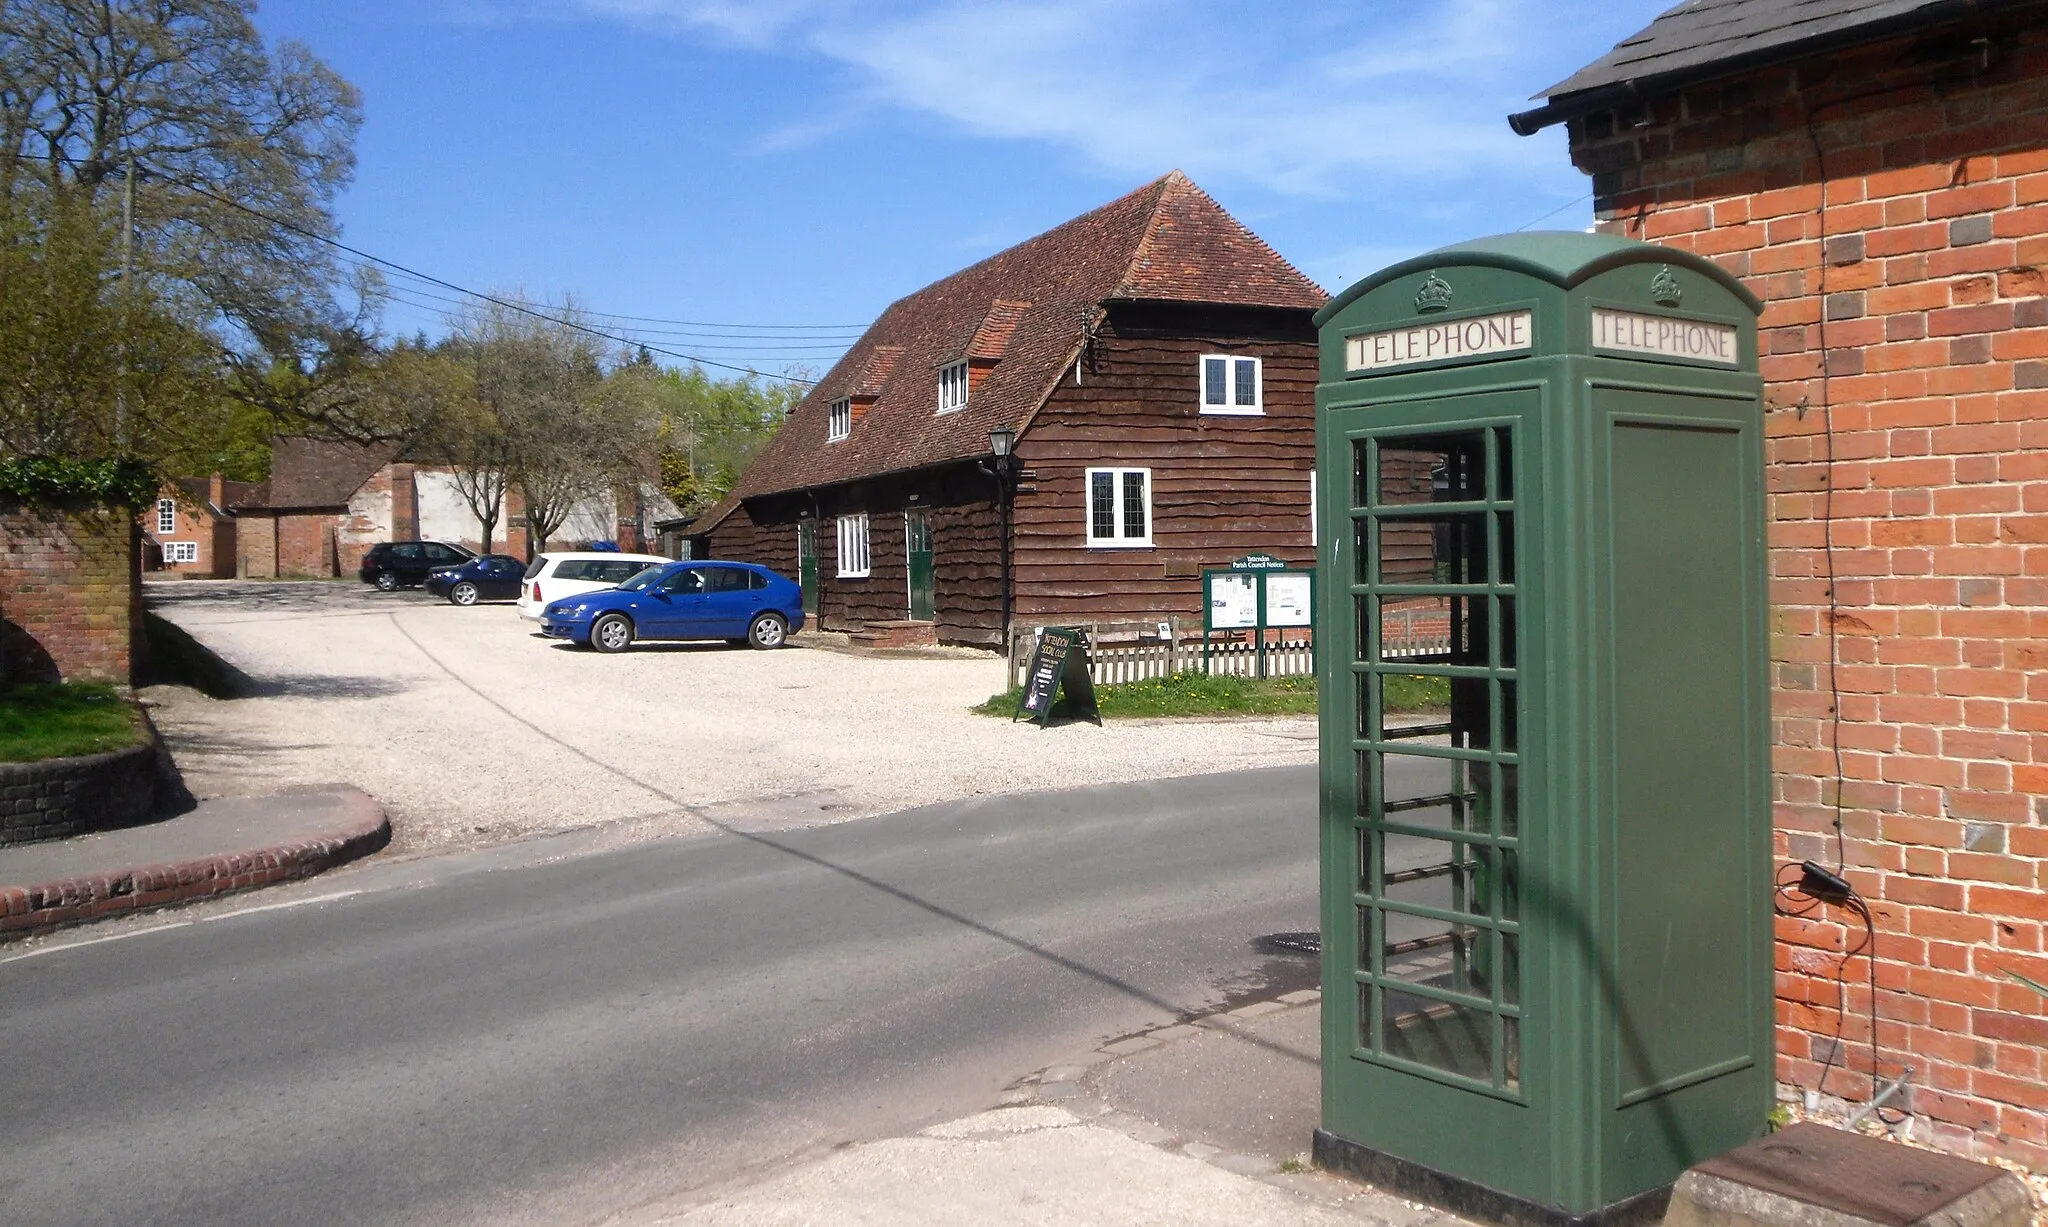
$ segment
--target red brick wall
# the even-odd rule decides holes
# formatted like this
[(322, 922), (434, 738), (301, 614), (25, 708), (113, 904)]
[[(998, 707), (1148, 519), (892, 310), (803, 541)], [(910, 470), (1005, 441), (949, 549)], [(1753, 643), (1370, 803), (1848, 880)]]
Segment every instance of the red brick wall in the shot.
[[(1773, 620), (1776, 855), (1835, 863), (1836, 775), (1848, 874), (1875, 914), (1878, 1034), (1884, 1076), (1916, 1067), (1905, 1103), (1950, 1148), (2048, 1163), (2048, 1002), (2006, 972), (2048, 982), (2048, 575), (2048, 71), (2048, 31), (1995, 32), (1988, 70), (1974, 48), (1945, 61), (1907, 40), (1752, 76), (1572, 124), (1574, 161), (1594, 174), (1603, 230), (1696, 250), (1719, 261), (1765, 300), (1760, 349), (1767, 390)], [(1868, 1096), (1868, 963), (1849, 958), (1847, 1027), (1839, 1020), (1836, 976), (1845, 947), (1862, 942), (1861, 921), (1834, 908), (1778, 925), (1778, 1076), (1811, 1088), (1833, 1050), (1829, 1095)]]
[(276, 546), (278, 574), (282, 576), (327, 578), (339, 575), (335, 538), (340, 519), (339, 515), (314, 513), (289, 513), (278, 516)]
[(129, 685), (140, 631), (139, 533), (130, 510), (86, 505), (46, 508), (0, 503), (0, 670), (5, 679), (27, 681), (106, 681)]
[(257, 579), (275, 578), (277, 574), (277, 517), (273, 514), (242, 510), (235, 518), (237, 562), (237, 575), (242, 578)]

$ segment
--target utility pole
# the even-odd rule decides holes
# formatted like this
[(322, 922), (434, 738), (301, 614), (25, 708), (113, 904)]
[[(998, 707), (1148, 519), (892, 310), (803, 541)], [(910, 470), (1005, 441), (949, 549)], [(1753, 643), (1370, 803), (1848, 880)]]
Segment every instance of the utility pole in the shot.
[(133, 259), (134, 201), (135, 168), (131, 152), (124, 157), (122, 205), (122, 244), (121, 285), (124, 313), (121, 330), (114, 428), (115, 451), (117, 455), (125, 453), (127, 441), (127, 424), (126, 383), (128, 375), (129, 330), (132, 326), (133, 297), (131, 284)]

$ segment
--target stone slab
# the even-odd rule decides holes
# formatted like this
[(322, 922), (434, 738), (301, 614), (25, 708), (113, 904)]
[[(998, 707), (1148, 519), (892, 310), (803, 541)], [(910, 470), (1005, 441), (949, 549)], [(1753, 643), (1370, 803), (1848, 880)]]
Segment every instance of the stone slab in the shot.
[(1664, 1227), (1916, 1227), (1938, 1223), (1943, 1227), (2023, 1227), (2031, 1221), (2031, 1195), (2021, 1180), (1997, 1167), (1805, 1121), (1695, 1166), (1678, 1180)]

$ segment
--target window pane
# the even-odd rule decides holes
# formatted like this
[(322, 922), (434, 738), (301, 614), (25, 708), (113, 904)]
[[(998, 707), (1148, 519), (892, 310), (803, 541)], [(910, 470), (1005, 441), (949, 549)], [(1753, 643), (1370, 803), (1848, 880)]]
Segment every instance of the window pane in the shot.
[(1378, 734), (1383, 739), (1441, 736), (1451, 731), (1451, 679), (1423, 674), (1385, 674), (1379, 676), (1381, 721)]
[(1381, 897), (1388, 901), (1457, 912), (1482, 918), (1492, 915), (1491, 894), (1498, 880), (1493, 868), (1494, 850), (1485, 846), (1393, 834), (1384, 835)]
[(1516, 583), (1514, 515), (1510, 512), (1502, 512), (1497, 516), (1500, 540), (1500, 582), (1504, 584)]
[(1475, 989), (1470, 976), (1478, 950), (1492, 937), (1489, 932), (1470, 925), (1382, 910), (1379, 918), (1385, 938), (1380, 978), (1484, 997), (1490, 996), (1490, 989)]
[(1204, 384), (1203, 401), (1204, 405), (1222, 406), (1226, 404), (1227, 361), (1223, 357), (1203, 359)]
[(1091, 536), (1098, 539), (1114, 539), (1116, 532), (1116, 499), (1115, 474), (1108, 472), (1095, 472), (1090, 475)]
[(1499, 501), (1511, 501), (1514, 497), (1514, 475), (1513, 434), (1506, 430), (1496, 430), (1495, 434), (1498, 474), (1494, 490), (1494, 498)]
[(1390, 752), (1381, 755), (1380, 781), (1384, 820), (1406, 825), (1458, 831), (1479, 829), (1474, 816), (1482, 790), (1477, 778), (1490, 769), (1487, 763)]
[(1512, 1018), (1502, 1018), (1503, 1072), (1502, 1086), (1511, 1091), (1519, 1090), (1519, 1020)]
[(1438, 436), (1430, 436), (1380, 440), (1378, 502), (1382, 505), (1474, 500), (1483, 499), (1484, 450), (1482, 433), (1477, 431)]
[(1497, 768), (1500, 782), (1495, 798), (1494, 809), (1497, 833), (1504, 838), (1517, 838), (1519, 831), (1518, 806), (1518, 767), (1514, 764), (1500, 764)]
[(1499, 747), (1503, 752), (1516, 752), (1518, 748), (1518, 688), (1515, 680), (1505, 680), (1500, 683), (1501, 705), (1501, 725)]
[(1446, 1004), (1390, 990), (1384, 992), (1382, 1050), (1391, 1055), (1489, 1083), (1492, 1079), (1492, 1013), (1478, 1007)]
[(1484, 626), (1478, 619), (1485, 608), (1484, 598), (1465, 596), (1441, 597), (1391, 596), (1380, 598), (1380, 637), (1378, 642), (1379, 660), (1437, 664), (1486, 664)]
[(1258, 386), (1259, 364), (1256, 359), (1242, 358), (1235, 361), (1235, 406), (1240, 407), (1256, 407), (1258, 403)]
[(1504, 933), (1500, 937), (1502, 947), (1501, 980), (1501, 999), (1506, 1004), (1513, 1005), (1519, 1003), (1519, 948), (1517, 935)]
[(1148, 533), (1146, 518), (1146, 472), (1134, 470), (1123, 473), (1124, 516), (1124, 534), (1125, 539), (1144, 540)]
[(1476, 514), (1438, 517), (1381, 519), (1379, 582), (1390, 584), (1458, 584), (1487, 582), (1485, 516)]

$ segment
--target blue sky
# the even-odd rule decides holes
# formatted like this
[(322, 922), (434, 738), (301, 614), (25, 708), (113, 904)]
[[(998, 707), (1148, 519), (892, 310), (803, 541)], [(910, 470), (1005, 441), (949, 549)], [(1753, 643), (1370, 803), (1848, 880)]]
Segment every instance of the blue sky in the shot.
[[(1590, 221), (1589, 181), (1568, 164), (1560, 131), (1516, 138), (1503, 116), (1652, 20), (1668, 0), (1363, 0), (1350, 4), (1233, 4), (1191, 0), (349, 0), (263, 0), (256, 21), (267, 37), (300, 39), (365, 93), (355, 181), (338, 206), (348, 244), (466, 287), (574, 300), (608, 324), (661, 347), (779, 374), (792, 365), (818, 372), (891, 300), (1177, 168), (1332, 293), (1393, 260), (1459, 239), (1527, 227), (1582, 228)], [(387, 330), (438, 332), (447, 292), (396, 277)]]

